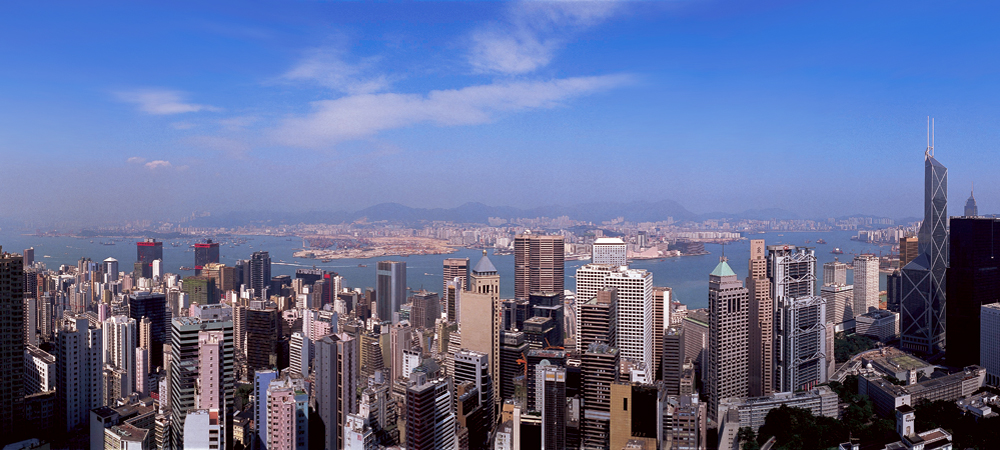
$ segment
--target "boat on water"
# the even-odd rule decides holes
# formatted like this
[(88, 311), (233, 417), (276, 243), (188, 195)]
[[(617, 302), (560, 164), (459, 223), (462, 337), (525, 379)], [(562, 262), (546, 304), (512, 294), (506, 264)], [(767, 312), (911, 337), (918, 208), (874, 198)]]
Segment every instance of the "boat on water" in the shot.
[(191, 271), (195, 270), (193, 267), (181, 266), (179, 269), (183, 271)]
[(816, 244), (824, 244), (828, 243), (823, 239), (821, 238), (816, 240)]
[(844, 254), (844, 253), (840, 248), (836, 248), (829, 253), (833, 254)]
[(358, 264), (358, 267), (361, 268), (366, 268), (369, 267), (365, 264)]

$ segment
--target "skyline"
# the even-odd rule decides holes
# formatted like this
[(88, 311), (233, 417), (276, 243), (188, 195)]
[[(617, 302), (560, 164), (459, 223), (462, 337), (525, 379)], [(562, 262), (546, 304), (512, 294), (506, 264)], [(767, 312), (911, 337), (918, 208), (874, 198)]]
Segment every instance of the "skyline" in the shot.
[(5, 104), (0, 140), (8, 176), (0, 180), (0, 206), (29, 220), (98, 222), (106, 218), (108, 201), (119, 205), (118, 219), (171, 219), (198, 211), (354, 211), (390, 201), (418, 208), (451, 208), (470, 202), (522, 208), (595, 202), (676, 201), (695, 214), (780, 208), (808, 218), (864, 214), (897, 218), (920, 216), (925, 117), (937, 118), (937, 156), (950, 170), (952, 215), (958, 215), (974, 180), (981, 211), (996, 211), (998, 189), (987, 181), (1000, 163), (984, 156), (1000, 139), (996, 124), (1000, 113), (989, 83), (1000, 67), (988, 57), (1000, 36), (987, 22), (993, 7), (930, 3), (829, 5), (776, 2), (753, 6), (725, 2), (294, 4), (280, 8), (238, 9), (231, 4), (166, 6), (109, 4), (86, 8), (66, 2), (58, 12), (27, 3), (0, 6), (0, 56), (10, 63), (0, 69), (0, 98)]

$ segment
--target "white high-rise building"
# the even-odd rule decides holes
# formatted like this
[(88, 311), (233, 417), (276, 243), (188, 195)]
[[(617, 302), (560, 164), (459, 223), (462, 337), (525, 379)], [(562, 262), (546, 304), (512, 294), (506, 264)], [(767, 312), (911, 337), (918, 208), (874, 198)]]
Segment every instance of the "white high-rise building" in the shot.
[(104, 346), (103, 364), (112, 366), (125, 372), (126, 376), (122, 381), (122, 395), (126, 396), (135, 390), (135, 373), (136, 367), (135, 352), (138, 345), (138, 332), (135, 319), (125, 316), (113, 316), (105, 321), (102, 326)]
[(868, 312), (870, 308), (878, 309), (879, 305), (879, 259), (876, 255), (868, 254), (863, 254), (855, 257), (853, 262), (854, 274), (853, 292), (854, 296), (854, 313), (855, 317)]
[(109, 257), (103, 261), (105, 276), (104, 274), (105, 283), (112, 283), (118, 281), (119, 277), (119, 263), (117, 259)]
[(290, 364), (289, 369), (298, 373), (305, 377), (309, 377), (309, 369), (312, 358), (312, 341), (301, 332), (293, 332), (290, 339), (289, 348), (289, 360)]
[(986, 383), (993, 386), (1000, 384), (1000, 303), (993, 303), (981, 306), (980, 323), (980, 365), (986, 369)]
[(618, 238), (597, 238), (592, 245), (592, 263), (597, 264), (606, 264), (616, 266), (623, 266), (627, 265), (627, 244), (622, 240)]
[(104, 405), (103, 378), (103, 350), (101, 329), (91, 326), (85, 315), (67, 314), (59, 323), (56, 340), (56, 410), (61, 412), (65, 420), (65, 431), (69, 432), (78, 425), (88, 423), (90, 410)]
[(188, 412), (185, 421), (183, 437), (183, 447), (186, 449), (195, 449), (202, 450), (221, 449), (225, 448), (225, 430), (224, 415), (221, 415), (219, 409), (199, 409)]
[[(577, 287), (577, 305), (596, 297), (598, 291), (605, 287), (616, 287), (618, 296), (617, 315), (617, 344), (621, 357), (645, 364), (645, 375), (649, 378), (655, 373), (654, 360), (654, 306), (652, 273), (641, 269), (630, 269), (626, 266), (615, 266), (603, 264), (589, 264), (579, 268), (576, 273)], [(577, 330), (580, 330), (580, 316), (577, 310)], [(581, 342), (578, 335), (575, 342)]]

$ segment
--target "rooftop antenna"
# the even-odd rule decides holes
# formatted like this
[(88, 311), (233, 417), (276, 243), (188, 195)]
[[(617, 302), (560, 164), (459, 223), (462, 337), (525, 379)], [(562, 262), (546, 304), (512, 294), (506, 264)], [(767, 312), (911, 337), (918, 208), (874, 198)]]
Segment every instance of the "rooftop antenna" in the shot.
[(724, 240), (721, 244), (722, 251), (722, 255), (720, 258), (720, 262), (727, 261), (727, 260), (725, 256), (725, 242)]
[(934, 124), (934, 120), (932, 117), (931, 122), (931, 148), (930, 146), (931, 151), (931, 155), (933, 158), (934, 154), (934, 133), (935, 129)]

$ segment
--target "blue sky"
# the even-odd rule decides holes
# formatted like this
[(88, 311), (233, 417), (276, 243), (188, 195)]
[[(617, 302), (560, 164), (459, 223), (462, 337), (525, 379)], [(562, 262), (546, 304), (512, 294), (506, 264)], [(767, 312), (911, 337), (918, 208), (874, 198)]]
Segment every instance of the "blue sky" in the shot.
[(5, 2), (0, 7), (0, 151), (4, 176), (0, 180), (0, 208), (31, 220), (169, 218), (204, 210), (351, 210), (390, 201), (421, 207), (452, 207), (468, 201), (525, 207), (595, 201), (676, 200), (696, 213), (782, 207), (815, 218), (858, 213), (900, 217), (921, 215), (926, 116), (937, 117), (937, 158), (950, 169), (951, 213), (958, 213), (974, 180), (981, 212), (997, 211), (1000, 128), (1000, 30), (996, 8), (953, 2), (608, 2), (425, 2), (413, 3), (239, 2), (102, 3)]

